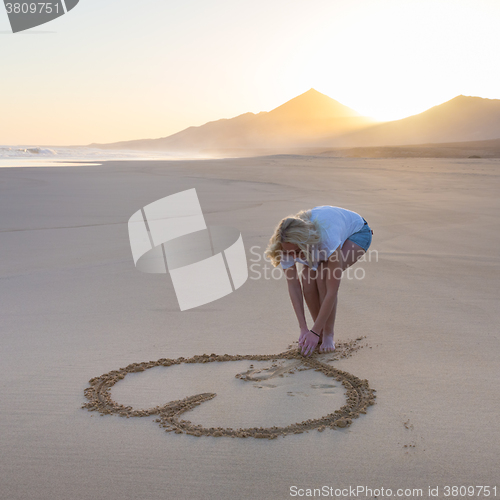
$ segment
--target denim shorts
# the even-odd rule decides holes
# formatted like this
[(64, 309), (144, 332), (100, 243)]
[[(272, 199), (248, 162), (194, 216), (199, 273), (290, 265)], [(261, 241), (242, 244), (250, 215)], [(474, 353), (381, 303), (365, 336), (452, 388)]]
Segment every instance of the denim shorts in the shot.
[(363, 248), (366, 252), (370, 246), (372, 241), (372, 231), (370, 227), (364, 218), (362, 219), (365, 221), (362, 229), (348, 237), (348, 239)]

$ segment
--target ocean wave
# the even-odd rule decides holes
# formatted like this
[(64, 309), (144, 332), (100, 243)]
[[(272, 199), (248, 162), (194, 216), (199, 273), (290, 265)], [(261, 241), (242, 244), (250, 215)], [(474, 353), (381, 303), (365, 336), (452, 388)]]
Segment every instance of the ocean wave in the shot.
[(43, 157), (57, 156), (58, 153), (53, 149), (38, 147), (20, 147), (0, 146), (0, 158), (23, 158), (35, 156), (45, 156)]
[(151, 160), (156, 160), (163, 159), (168, 160), (197, 158), (192, 156), (188, 157), (184, 155), (158, 151), (120, 150), (107, 150), (83, 146), (67, 147), (44, 147), (27, 145), (23, 146), (0, 145), (0, 160), (25, 160), (43, 158), (46, 160), (77, 160), (81, 161), (92, 160), (136, 160), (140, 159)]

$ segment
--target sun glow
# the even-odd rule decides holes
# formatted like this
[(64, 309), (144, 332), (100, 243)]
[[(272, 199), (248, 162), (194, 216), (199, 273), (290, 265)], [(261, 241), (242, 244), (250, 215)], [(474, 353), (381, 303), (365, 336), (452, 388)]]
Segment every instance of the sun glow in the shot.
[[(251, 3), (220, 0), (208, 3), (197, 0), (185, 3), (149, 2), (154, 8), (137, 12), (135, 0), (121, 0), (120, 22), (116, 22), (115, 2), (81, 2), (72, 16), (66, 16), (52, 24), (54, 32), (43, 35), (0, 37), (2, 52), (0, 144), (69, 145), (164, 137), (188, 127), (249, 112), (268, 111), (313, 88), (366, 116), (381, 120), (394, 120), (421, 112), (461, 94), (500, 99), (500, 65), (496, 64), (500, 37), (500, 0), (358, 0), (317, 0), (305, 3), (301, 0), (255, 0)], [(7, 28), (0, 17), (0, 31)], [(32, 85), (34, 73), (37, 77), (37, 86)]]
[[(335, 16), (335, 9), (323, 17), (321, 24), (312, 26), (307, 36), (302, 35), (296, 38), (289, 51), (292, 56), (281, 65), (280, 80), (286, 88), (292, 81), (300, 85), (300, 90), (312, 87), (365, 115), (380, 120), (395, 120), (419, 113), (461, 94), (495, 98), (500, 98), (500, 66), (494, 64), (496, 47), (500, 46), (500, 31), (498, 25), (500, 2), (428, 1), (391, 1), (355, 2), (344, 8), (342, 17)], [(284, 55), (271, 54), (265, 64), (267, 70), (279, 64), (278, 58)]]

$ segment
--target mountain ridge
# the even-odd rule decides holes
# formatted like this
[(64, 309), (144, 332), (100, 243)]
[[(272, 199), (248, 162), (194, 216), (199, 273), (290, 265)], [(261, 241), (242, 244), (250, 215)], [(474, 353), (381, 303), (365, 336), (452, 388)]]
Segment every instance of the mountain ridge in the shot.
[(165, 137), (154, 139), (142, 139), (104, 144), (93, 144), (89, 146), (107, 149), (128, 149), (166, 151), (176, 154), (198, 154), (209, 151), (213, 154), (225, 154), (229, 151), (239, 151), (244, 155), (250, 155), (258, 151), (275, 151), (284, 153), (288, 150), (313, 147), (342, 148), (418, 145), (496, 139), (500, 137), (500, 100), (471, 96), (460, 95), (412, 116), (392, 121), (378, 122), (311, 88), (270, 111), (256, 113), (248, 112), (233, 117), (210, 121), (200, 126), (191, 126)]
[(264, 111), (257, 113), (247, 112), (232, 118), (227, 118), (211, 121), (199, 126), (192, 126), (165, 137), (154, 139), (142, 139), (104, 144), (94, 143), (88, 146), (108, 149), (137, 148), (143, 150), (156, 150), (192, 152), (208, 149), (284, 147), (294, 141), (311, 143), (316, 142), (319, 138), (333, 134), (345, 133), (362, 128), (376, 122), (372, 119), (362, 116), (357, 112), (312, 88), (268, 112)]
[(330, 145), (337, 147), (393, 146), (434, 143), (462, 142), (495, 139), (500, 138), (500, 100), (471, 96), (459, 95), (443, 103), (434, 106), (420, 113), (402, 119), (386, 122), (340, 137), (330, 137)]

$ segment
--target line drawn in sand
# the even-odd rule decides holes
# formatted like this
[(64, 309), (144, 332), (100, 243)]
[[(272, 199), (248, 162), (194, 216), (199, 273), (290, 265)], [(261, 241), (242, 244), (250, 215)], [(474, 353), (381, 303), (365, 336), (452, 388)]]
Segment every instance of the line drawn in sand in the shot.
[[(291, 434), (297, 434), (316, 429), (321, 432), (327, 429), (345, 428), (351, 425), (352, 420), (366, 413), (367, 408), (375, 403), (375, 390), (370, 388), (367, 380), (362, 380), (351, 374), (333, 367), (326, 362), (348, 357), (362, 347), (359, 343), (362, 337), (352, 341), (338, 342), (336, 352), (323, 354), (315, 353), (310, 357), (304, 357), (296, 347), (278, 354), (256, 355), (228, 355), (204, 354), (186, 358), (182, 357), (175, 359), (162, 358), (156, 361), (133, 363), (118, 370), (114, 370), (90, 380), (90, 386), (83, 392), (89, 401), (81, 406), (89, 411), (97, 411), (102, 415), (116, 414), (122, 417), (142, 417), (157, 415), (156, 423), (167, 432), (197, 436), (244, 438), (248, 437), (273, 439)], [(270, 361), (274, 363), (265, 375), (253, 368), (235, 376), (244, 381), (260, 381), (282, 376), (287, 372), (301, 371), (305, 369), (313, 369), (342, 383), (345, 389), (346, 405), (318, 419), (310, 419), (286, 426), (256, 427), (238, 429), (218, 427), (204, 427), (179, 418), (185, 413), (201, 404), (214, 398), (217, 393), (204, 393), (169, 402), (163, 405), (147, 409), (136, 410), (130, 406), (124, 406), (112, 400), (109, 390), (129, 373), (140, 372), (156, 366), (169, 366), (185, 363), (201, 363), (239, 361), (240, 360)], [(278, 360), (292, 360), (286, 366), (278, 364)]]

